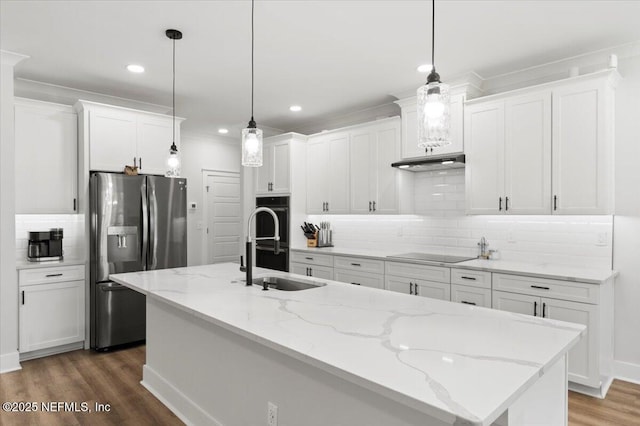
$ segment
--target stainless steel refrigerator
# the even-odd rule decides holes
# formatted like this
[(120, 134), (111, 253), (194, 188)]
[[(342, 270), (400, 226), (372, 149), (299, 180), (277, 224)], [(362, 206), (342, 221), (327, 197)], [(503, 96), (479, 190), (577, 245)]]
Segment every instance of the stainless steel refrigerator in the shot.
[(145, 296), (109, 280), (108, 274), (170, 268), (186, 266), (187, 258), (186, 179), (155, 176), (129, 176), (111, 173), (93, 173), (90, 180), (91, 235), (90, 240), (91, 250), (90, 259), (91, 347), (97, 350), (105, 350), (118, 345), (145, 340)]

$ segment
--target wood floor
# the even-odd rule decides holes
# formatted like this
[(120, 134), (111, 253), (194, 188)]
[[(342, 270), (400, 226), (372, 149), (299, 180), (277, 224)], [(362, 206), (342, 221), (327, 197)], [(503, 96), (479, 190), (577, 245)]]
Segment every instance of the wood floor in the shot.
[[(77, 402), (77, 411), (66, 411), (43, 413), (40, 409), (34, 413), (8, 413), (0, 410), (0, 425), (50, 425), (182, 425), (182, 422), (140, 384), (145, 355), (145, 346), (138, 346), (107, 353), (99, 353), (81, 350), (55, 356), (22, 362), (22, 370), (0, 375), (0, 402), (13, 401), (36, 401), (39, 407), (44, 402)], [(570, 392), (569, 403), (569, 426), (640, 426), (640, 385), (615, 380), (605, 400), (601, 400)], [(110, 404), (110, 412), (95, 412), (95, 403)], [(87, 403), (92, 412), (82, 412), (82, 402)]]

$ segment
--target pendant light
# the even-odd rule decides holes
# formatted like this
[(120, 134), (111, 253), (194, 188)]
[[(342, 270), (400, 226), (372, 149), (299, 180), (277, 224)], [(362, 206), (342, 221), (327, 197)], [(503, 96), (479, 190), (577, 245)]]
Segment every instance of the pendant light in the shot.
[(172, 100), (173, 124), (172, 140), (167, 161), (168, 169), (166, 173), (166, 177), (179, 177), (180, 173), (180, 160), (177, 147), (175, 143), (175, 137), (176, 133), (175, 128), (175, 41), (182, 39), (182, 34), (179, 30), (171, 29), (167, 29), (165, 34), (169, 39), (173, 40), (173, 77)]
[(253, 116), (254, 108), (254, 0), (252, 0), (251, 5), (251, 118), (248, 124), (248, 127), (242, 130), (242, 165), (248, 167), (261, 167), (263, 163), (263, 139), (262, 130), (258, 129)]
[(419, 88), (417, 92), (418, 132), (418, 146), (426, 149), (443, 146), (447, 145), (451, 143), (450, 130), (450, 98), (449, 85), (441, 83), (439, 74), (436, 71), (434, 59), (435, 35), (435, 0), (432, 0), (432, 66), (431, 71), (427, 78), (427, 83)]

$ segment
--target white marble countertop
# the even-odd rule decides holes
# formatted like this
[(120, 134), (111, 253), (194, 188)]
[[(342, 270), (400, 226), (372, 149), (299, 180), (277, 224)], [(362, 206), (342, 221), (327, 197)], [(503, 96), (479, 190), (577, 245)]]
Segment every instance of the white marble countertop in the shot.
[(67, 266), (82, 265), (86, 264), (86, 260), (82, 259), (68, 259), (64, 259), (59, 261), (32, 262), (25, 259), (23, 260), (16, 260), (16, 270), (27, 269), (33, 269), (54, 267)]
[[(263, 291), (260, 286), (245, 286), (237, 264), (226, 263), (213, 265), (110, 275), (112, 280), (264, 345), (433, 416), (467, 422), (474, 425), (489, 425), (501, 414), (553, 364), (575, 344), (585, 330), (585, 326), (483, 308), (295, 275), (299, 279), (326, 282), (326, 286), (297, 292)], [(257, 268), (253, 275), (294, 275)]]
[(292, 251), (336, 255), (350, 256), (405, 263), (422, 264), (496, 272), (500, 273), (521, 274), (535, 277), (583, 282), (594, 284), (600, 284), (617, 275), (616, 271), (609, 269), (546, 263), (533, 261), (529, 262), (520, 262), (505, 260), (482, 260), (478, 259), (457, 263), (430, 262), (417, 260), (393, 258), (387, 257), (399, 254), (397, 250), (392, 252), (382, 249), (354, 249), (333, 247), (329, 248), (306, 248), (291, 248)]

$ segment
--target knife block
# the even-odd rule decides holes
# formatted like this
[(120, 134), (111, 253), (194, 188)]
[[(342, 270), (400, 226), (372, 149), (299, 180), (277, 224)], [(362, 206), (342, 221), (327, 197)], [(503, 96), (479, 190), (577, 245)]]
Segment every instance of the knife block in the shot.
[(317, 247), (318, 243), (318, 234), (317, 231), (314, 235), (314, 238), (308, 238), (307, 241), (307, 247)]

